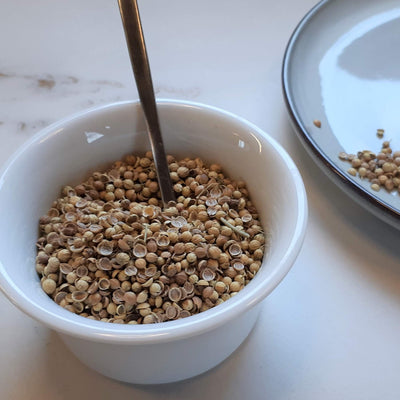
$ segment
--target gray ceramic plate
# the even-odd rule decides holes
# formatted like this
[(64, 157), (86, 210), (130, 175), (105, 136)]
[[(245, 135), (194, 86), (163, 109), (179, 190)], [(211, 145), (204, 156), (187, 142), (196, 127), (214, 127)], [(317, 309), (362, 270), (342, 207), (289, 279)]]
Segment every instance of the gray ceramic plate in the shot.
[[(371, 190), (369, 181), (351, 177), (348, 173), (349, 164), (338, 159), (339, 152), (354, 153), (367, 149), (378, 153), (384, 140), (390, 141), (392, 150), (400, 150), (400, 1), (380, 0), (329, 0), (320, 2), (304, 17), (295, 30), (289, 42), (284, 58), (282, 75), (284, 95), (296, 132), (317, 163), (346, 191), (380, 218), (400, 229), (400, 194), (390, 193), (382, 189), (378, 192)], [(377, 138), (377, 128), (386, 130), (383, 139)], [(313, 124), (314, 119), (322, 121), (320, 129)]]

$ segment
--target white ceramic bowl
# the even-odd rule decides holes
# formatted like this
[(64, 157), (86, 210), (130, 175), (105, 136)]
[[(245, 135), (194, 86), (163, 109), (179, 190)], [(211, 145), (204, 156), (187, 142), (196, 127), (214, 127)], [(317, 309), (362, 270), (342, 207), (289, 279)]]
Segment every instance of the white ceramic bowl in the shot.
[(61, 308), (42, 291), (35, 269), (35, 243), (38, 233), (38, 220), (47, 210), (58, 195), (62, 185), (79, 183), (91, 172), (107, 165), (128, 153), (141, 153), (150, 149), (140, 106), (137, 102), (123, 102), (80, 113), (46, 128), (24, 145), (2, 168), (0, 182), (0, 205), (3, 234), (0, 243), (0, 287), (13, 304), (32, 317), (58, 332), (66, 344), (83, 363), (109, 377), (132, 383), (165, 383), (192, 377), (213, 367), (230, 355), (244, 340), (254, 325), (260, 310), (260, 302), (279, 284), (291, 267), (300, 249), (305, 232), (307, 216), (307, 200), (301, 177), (294, 163), (278, 143), (252, 124), (227, 112), (211, 107), (193, 103), (165, 100), (158, 103), (162, 131), (167, 151), (178, 156), (198, 156), (209, 162), (220, 163), (230, 177), (243, 179), (247, 182), (251, 197), (259, 211), (264, 227), (270, 235), (270, 246), (259, 273), (237, 296), (212, 309), (188, 318), (159, 324), (133, 326), (105, 323), (84, 318)]

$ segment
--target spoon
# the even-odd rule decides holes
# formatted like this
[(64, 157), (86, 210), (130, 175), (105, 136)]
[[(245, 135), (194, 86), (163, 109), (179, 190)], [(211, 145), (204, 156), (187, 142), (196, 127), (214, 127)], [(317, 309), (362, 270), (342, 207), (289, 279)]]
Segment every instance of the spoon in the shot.
[(165, 207), (171, 201), (175, 201), (175, 195), (173, 189), (159, 122), (150, 68), (143, 34), (137, 0), (118, 0), (120, 12), (131, 62), (140, 99), (146, 122), (158, 179), (162, 200)]

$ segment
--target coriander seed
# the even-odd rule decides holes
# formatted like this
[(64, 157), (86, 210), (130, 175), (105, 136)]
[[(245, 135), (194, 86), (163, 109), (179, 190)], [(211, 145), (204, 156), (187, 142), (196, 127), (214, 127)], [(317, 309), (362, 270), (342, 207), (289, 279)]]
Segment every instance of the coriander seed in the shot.
[(56, 289), (56, 283), (54, 280), (50, 279), (45, 279), (42, 283), (42, 287), (45, 292), (50, 295), (54, 293)]

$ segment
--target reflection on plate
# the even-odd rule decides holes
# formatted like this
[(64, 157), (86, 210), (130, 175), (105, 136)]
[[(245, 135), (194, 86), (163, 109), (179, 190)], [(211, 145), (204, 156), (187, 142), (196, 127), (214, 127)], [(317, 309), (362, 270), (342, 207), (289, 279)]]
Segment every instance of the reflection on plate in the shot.
[[(282, 76), (285, 99), (297, 133), (314, 158), (335, 181), (358, 201), (384, 220), (400, 229), (400, 195), (394, 192), (390, 193), (382, 189), (378, 193), (371, 190), (369, 181), (348, 175), (349, 164), (338, 159), (339, 152), (354, 153), (367, 149), (378, 153), (384, 140), (390, 140), (392, 150), (400, 150), (400, 5), (398, 1), (382, 0), (329, 0), (320, 2), (302, 20), (291, 37), (284, 58)], [(377, 129), (385, 129), (383, 140), (376, 136)], [(313, 124), (314, 119), (322, 121), (320, 129)]]

